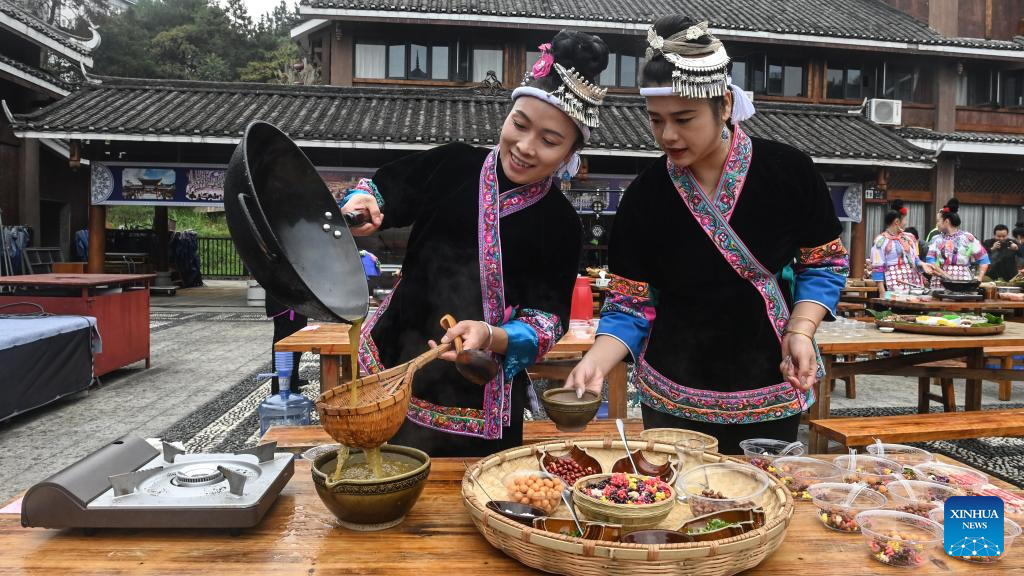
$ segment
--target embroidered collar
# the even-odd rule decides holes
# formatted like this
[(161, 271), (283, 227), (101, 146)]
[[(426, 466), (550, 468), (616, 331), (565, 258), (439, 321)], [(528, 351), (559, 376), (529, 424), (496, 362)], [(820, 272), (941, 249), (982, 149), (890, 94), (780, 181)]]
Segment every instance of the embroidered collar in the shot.
[(729, 220), (739, 200), (752, 159), (752, 144), (750, 138), (738, 125), (734, 130), (732, 141), (721, 175), (712, 196), (706, 194), (691, 171), (688, 167), (677, 167), (669, 160), (668, 165), (670, 175), (686, 180), (688, 185), (712, 201), (725, 218)]

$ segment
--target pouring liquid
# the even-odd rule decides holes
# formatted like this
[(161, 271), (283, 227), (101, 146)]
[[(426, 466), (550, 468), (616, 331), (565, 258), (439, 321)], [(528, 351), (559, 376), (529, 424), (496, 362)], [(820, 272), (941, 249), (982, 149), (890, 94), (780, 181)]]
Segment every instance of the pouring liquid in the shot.
[[(354, 407), (358, 406), (359, 398), (359, 392), (356, 382), (359, 376), (358, 352), (361, 342), (361, 329), (363, 321), (359, 320), (352, 323), (348, 333), (351, 348), (350, 361), (350, 366), (352, 377), (349, 406)], [(384, 478), (384, 473), (381, 454), (379, 447), (364, 449), (367, 465), (374, 478)], [(337, 474), (341, 477), (340, 459)]]

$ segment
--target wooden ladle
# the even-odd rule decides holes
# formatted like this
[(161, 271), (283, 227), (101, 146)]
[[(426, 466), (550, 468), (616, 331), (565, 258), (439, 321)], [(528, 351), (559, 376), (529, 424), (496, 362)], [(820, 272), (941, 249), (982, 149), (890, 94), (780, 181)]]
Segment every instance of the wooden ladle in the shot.
[[(479, 385), (484, 385), (494, 379), (498, 375), (499, 366), (486, 352), (476, 349), (463, 349), (462, 337), (455, 337), (454, 342), (456, 354), (455, 366), (461, 375), (469, 381)], [(441, 327), (448, 330), (454, 327), (457, 323), (453, 315), (447, 314), (440, 321)]]

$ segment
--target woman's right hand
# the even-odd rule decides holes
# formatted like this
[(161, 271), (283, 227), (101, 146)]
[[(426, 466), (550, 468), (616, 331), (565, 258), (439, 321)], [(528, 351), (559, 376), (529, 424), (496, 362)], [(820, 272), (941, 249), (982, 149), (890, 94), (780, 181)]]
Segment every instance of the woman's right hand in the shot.
[(348, 202), (340, 208), (343, 213), (358, 212), (368, 215), (366, 223), (350, 229), (352, 235), (358, 237), (369, 236), (379, 229), (383, 220), (383, 215), (380, 210), (377, 202), (373, 195), (360, 193), (352, 196)]
[(592, 357), (590, 354), (584, 356), (572, 371), (565, 381), (564, 388), (576, 389), (577, 397), (581, 398), (586, 390), (599, 396), (601, 396), (606, 375), (604, 371)]

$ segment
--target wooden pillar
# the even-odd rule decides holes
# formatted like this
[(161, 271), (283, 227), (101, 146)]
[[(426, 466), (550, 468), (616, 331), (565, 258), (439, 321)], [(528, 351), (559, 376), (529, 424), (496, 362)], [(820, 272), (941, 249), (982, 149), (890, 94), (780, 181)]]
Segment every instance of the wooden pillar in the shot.
[(19, 152), (21, 175), (18, 184), (18, 212), (16, 221), (23, 225), (31, 227), (33, 235), (33, 247), (39, 247), (41, 240), (40, 215), (39, 164), (39, 155), (38, 140), (31, 138), (22, 139)]
[(89, 247), (88, 262), (86, 268), (87, 273), (94, 274), (100, 274), (104, 273), (105, 250), (105, 239), (106, 207), (102, 205), (91, 205), (89, 213)]
[(155, 266), (155, 270), (159, 272), (164, 272), (168, 271), (168, 251), (169, 241), (168, 218), (168, 208), (165, 206), (156, 206), (154, 212), (154, 229), (157, 239), (157, 250)]
[(354, 73), (354, 50), (352, 32), (352, 28), (336, 21), (333, 31), (333, 36), (330, 46), (332, 51), (330, 61), (331, 68), (330, 75), (330, 84), (334, 86), (351, 86)]
[(848, 277), (858, 280), (864, 278), (864, 273), (866, 254), (866, 224), (865, 219), (863, 216), (860, 222), (852, 222), (851, 231), (851, 246), (849, 247), (851, 263), (850, 276)]

